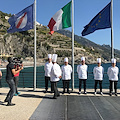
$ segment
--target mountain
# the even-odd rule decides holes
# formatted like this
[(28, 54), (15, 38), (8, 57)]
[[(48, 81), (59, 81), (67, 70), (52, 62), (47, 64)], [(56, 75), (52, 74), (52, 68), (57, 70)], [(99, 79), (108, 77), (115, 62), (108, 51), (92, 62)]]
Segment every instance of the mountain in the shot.
[[(1, 10), (0, 13), (0, 54), (2, 58), (2, 59), (6, 59), (10, 55), (14, 57), (20, 57), (24, 60), (31, 61), (33, 61), (34, 53), (34, 31), (33, 29), (23, 32), (19, 32), (13, 33), (11, 34), (7, 33), (7, 30), (10, 26), (8, 22), (8, 18), (11, 17), (11, 14), (3, 13)], [(51, 53), (51, 54), (55, 53), (58, 54), (58, 63), (63, 64), (63, 61), (64, 57), (69, 57), (69, 61), (71, 64), (71, 58), (72, 52), (71, 48), (72, 48), (71, 36), (71, 32), (66, 30), (63, 30), (56, 32), (52, 35), (49, 34), (49, 30), (46, 26), (39, 24), (37, 24), (37, 28), (36, 32), (37, 36), (37, 56), (37, 61), (44, 64), (47, 59), (47, 55)], [(83, 56), (87, 57), (86, 58), (86, 63), (90, 64), (95, 63), (97, 58), (100, 57), (101, 57), (103, 62), (108, 62), (110, 59), (110, 50), (108, 46), (104, 45), (102, 46), (92, 42), (82, 37), (75, 35), (75, 42), (74, 46), (75, 62), (77, 65), (80, 61), (80, 58)], [(117, 59), (118, 61), (120, 58), (120, 52), (119, 50), (115, 50), (115, 56)]]
[[(96, 52), (102, 57), (106, 60), (109, 61), (110, 61), (111, 57), (111, 47), (108, 45), (103, 45), (105, 44), (101, 45), (97, 44), (83, 37), (76, 35), (75, 34), (75, 38), (74, 38), (76, 42), (77, 42), (81, 45), (84, 46), (82, 47), (88, 49), (88, 51), (91, 50), (91, 52), (95, 51)], [(71, 38), (72, 33), (70, 31), (66, 30), (58, 30), (60, 31), (56, 31), (61, 34), (66, 35), (66, 36)], [(120, 60), (120, 50), (114, 49), (115, 55), (115, 59), (116, 57), (119, 62)]]

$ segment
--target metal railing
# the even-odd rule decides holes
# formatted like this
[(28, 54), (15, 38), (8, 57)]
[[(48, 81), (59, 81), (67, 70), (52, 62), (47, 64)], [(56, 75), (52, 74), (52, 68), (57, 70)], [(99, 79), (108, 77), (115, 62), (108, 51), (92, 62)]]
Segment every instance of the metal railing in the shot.
[[(21, 71), (20, 74), (19, 79), (19, 83), (18, 87), (29, 88), (33, 88), (34, 74), (34, 72), (29, 72)], [(36, 80), (37, 84), (36, 82), (37, 86), (35, 87), (39, 88), (43, 88), (45, 87), (44, 72), (45, 71), (40, 71), (42, 72), (37, 72), (37, 82)], [(94, 77), (92, 72), (88, 72), (88, 77), (87, 81), (86, 85), (87, 83), (87, 88), (93, 89), (94, 87)], [(104, 73), (103, 86), (103, 88), (108, 89), (109, 87), (109, 82), (108, 78), (107, 73)], [(5, 79), (6, 73), (5, 71), (1, 72), (3, 73), (2, 79), (0, 81), (0, 87), (8, 87), (8, 86)], [(79, 81), (77, 72), (75, 72), (74, 75), (74, 84), (75, 88), (78, 88), (79, 86)], [(58, 87), (61, 88), (63, 87), (62, 82), (62, 80), (60, 80), (58, 84)], [(118, 88), (120, 87), (120, 83), (118, 80)], [(71, 86), (71, 80), (70, 82), (70, 88)], [(50, 84), (49, 82), (49, 86), (50, 88)]]

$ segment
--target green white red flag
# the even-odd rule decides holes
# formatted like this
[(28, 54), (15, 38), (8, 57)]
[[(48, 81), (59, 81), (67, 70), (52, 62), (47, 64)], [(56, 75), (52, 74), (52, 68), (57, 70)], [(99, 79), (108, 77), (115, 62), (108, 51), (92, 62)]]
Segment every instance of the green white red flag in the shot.
[(48, 26), (50, 30), (50, 33), (53, 34), (54, 32), (55, 31), (66, 28), (71, 27), (71, 2), (70, 2), (58, 11), (56, 12), (54, 16), (50, 19)]

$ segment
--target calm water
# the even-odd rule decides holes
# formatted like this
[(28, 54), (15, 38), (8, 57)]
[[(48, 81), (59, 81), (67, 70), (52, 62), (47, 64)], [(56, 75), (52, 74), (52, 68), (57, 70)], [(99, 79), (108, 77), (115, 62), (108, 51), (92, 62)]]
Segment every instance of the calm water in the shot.
[[(30, 68), (24, 68), (24, 70), (22, 70), (20, 74), (19, 87), (33, 87), (33, 75), (34, 75), (33, 71), (34, 71), (33, 67), (28, 67)], [(44, 88), (44, 66), (39, 66), (41, 67), (37, 67), (37, 87), (40, 88)], [(92, 64), (88, 65), (88, 75), (87, 84), (87, 88), (94, 88), (94, 81), (93, 72), (92, 74), (93, 68), (97, 65), (95, 64)], [(105, 75), (104, 73), (103, 88), (104, 88), (108, 89), (109, 87), (109, 82), (108, 77), (106, 73), (109, 66), (110, 68), (111, 64), (107, 63), (109, 64), (102, 64), (102, 65), (104, 68)], [(5, 70), (1, 71), (3, 72), (3, 76), (1, 80), (1, 83), (2, 87), (7, 87), (8, 85), (6, 83), (5, 78), (6, 72)], [(77, 67), (77, 65), (75, 65), (75, 79), (74, 84), (75, 82), (75, 88), (78, 88), (79, 84), (79, 81), (78, 76), (76, 71)], [(62, 87), (62, 80), (60, 80), (58, 84), (58, 87)], [(118, 88), (120, 88), (120, 83), (118, 80)], [(120, 69), (120, 63), (117, 63), (117, 65)], [(71, 88), (71, 84), (70, 82), (70, 86)], [(50, 88), (50, 83), (49, 86)]]

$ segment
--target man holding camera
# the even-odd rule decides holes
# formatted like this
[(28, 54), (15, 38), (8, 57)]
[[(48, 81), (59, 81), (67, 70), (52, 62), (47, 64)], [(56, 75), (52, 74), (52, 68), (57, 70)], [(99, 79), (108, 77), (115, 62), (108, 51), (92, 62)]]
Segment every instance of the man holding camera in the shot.
[(14, 75), (18, 73), (23, 69), (23, 64), (19, 70), (15, 70), (14, 65), (12, 61), (13, 61), (11, 57), (8, 57), (8, 62), (9, 62), (7, 66), (6, 67), (6, 80), (8, 84), (10, 89), (5, 100), (4, 101), (4, 102), (8, 102), (7, 106), (11, 106), (16, 105), (11, 102), (13, 97), (15, 93), (15, 84), (13, 78), (14, 80)]

